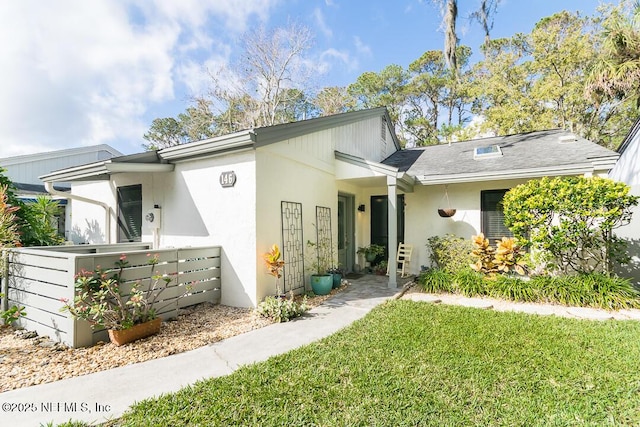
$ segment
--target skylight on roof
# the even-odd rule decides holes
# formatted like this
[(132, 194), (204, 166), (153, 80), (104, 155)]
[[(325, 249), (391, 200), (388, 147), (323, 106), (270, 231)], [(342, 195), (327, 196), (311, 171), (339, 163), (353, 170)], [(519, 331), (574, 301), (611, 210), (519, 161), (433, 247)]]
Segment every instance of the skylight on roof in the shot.
[(498, 145), (491, 145), (489, 146), (476, 147), (474, 150), (474, 159), (481, 159), (498, 157), (502, 156), (502, 151)]

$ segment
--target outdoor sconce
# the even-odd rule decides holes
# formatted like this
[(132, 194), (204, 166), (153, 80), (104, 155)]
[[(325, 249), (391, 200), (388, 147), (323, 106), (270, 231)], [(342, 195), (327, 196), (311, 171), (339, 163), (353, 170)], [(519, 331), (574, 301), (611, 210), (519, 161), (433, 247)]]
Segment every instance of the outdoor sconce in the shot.
[(364, 204), (360, 204), (358, 207), (358, 211), (361, 212), (365, 212), (365, 206)]

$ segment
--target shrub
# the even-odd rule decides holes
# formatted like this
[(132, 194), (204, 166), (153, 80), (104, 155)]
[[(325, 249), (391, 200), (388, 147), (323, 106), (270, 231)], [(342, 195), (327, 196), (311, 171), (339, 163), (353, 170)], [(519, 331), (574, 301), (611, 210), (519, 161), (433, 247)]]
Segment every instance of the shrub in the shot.
[(521, 275), (525, 275), (525, 268), (524, 253), (516, 242), (514, 238), (510, 238), (504, 237), (500, 240), (496, 240), (496, 248), (490, 246), (489, 241), (482, 232), (478, 235), (472, 237), (473, 249), (470, 256), (476, 261), (469, 265), (473, 270), (486, 275), (493, 276), (497, 273), (507, 273), (516, 272)]
[(455, 272), (467, 268), (471, 262), (471, 255), (472, 247), (471, 242), (463, 238), (450, 234), (443, 236), (433, 236), (429, 238), (427, 246), (430, 250), (430, 259), (432, 263), (440, 269), (451, 272)]
[(310, 308), (306, 305), (306, 295), (303, 299), (301, 303), (295, 302), (293, 293), (291, 293), (289, 298), (284, 298), (271, 296), (267, 296), (264, 301), (259, 304), (256, 310), (259, 314), (272, 320), (277, 323), (286, 322), (293, 318), (301, 316), (306, 311)]
[(628, 259), (623, 241), (613, 234), (614, 229), (629, 222), (632, 214), (631, 208), (638, 204), (638, 197), (629, 194), (630, 189), (626, 184), (603, 178), (569, 177), (549, 179), (545, 177), (539, 180), (533, 180), (513, 188), (505, 194), (503, 201), (505, 223), (518, 239), (522, 239), (533, 249), (542, 252), (550, 269), (566, 273), (588, 273), (601, 271), (610, 272), (614, 263), (623, 263)]
[(548, 276), (538, 276), (531, 279), (530, 285), (539, 289), (540, 296), (542, 300), (568, 305), (583, 306), (611, 309), (640, 308), (640, 294), (626, 278), (611, 277), (601, 273), (592, 273), (552, 277)]
[(482, 274), (472, 270), (467, 267), (459, 271), (454, 274), (454, 285), (458, 292), (466, 296), (486, 295), (486, 281)]
[(429, 293), (444, 292), (452, 292), (453, 290), (452, 283), (453, 285), (453, 273), (439, 268), (432, 269), (428, 269), (419, 276), (417, 280), (420, 286), (424, 291)]

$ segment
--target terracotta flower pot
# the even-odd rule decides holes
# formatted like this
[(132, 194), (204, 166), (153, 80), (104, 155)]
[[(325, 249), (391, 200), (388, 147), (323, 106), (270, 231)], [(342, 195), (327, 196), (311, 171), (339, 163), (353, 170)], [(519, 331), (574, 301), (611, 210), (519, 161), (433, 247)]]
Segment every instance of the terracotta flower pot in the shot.
[(162, 319), (160, 318), (156, 318), (145, 323), (137, 324), (130, 328), (119, 330), (108, 330), (108, 332), (111, 342), (118, 346), (143, 338), (153, 335), (159, 332), (160, 330)]

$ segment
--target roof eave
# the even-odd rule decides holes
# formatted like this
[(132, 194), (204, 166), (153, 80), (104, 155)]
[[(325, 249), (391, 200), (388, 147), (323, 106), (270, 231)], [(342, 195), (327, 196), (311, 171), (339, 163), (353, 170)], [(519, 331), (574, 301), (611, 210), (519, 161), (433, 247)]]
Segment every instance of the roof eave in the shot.
[(435, 175), (428, 175), (416, 176), (416, 181), (422, 185), (431, 185), (455, 183), (462, 183), (488, 181), (515, 179), (521, 179), (540, 178), (546, 176), (566, 176), (586, 174), (601, 170), (605, 171), (611, 168), (601, 167), (594, 167), (594, 163), (585, 163), (576, 165), (530, 169), (511, 170), (473, 173), (461, 174)]
[(171, 147), (160, 150), (158, 152), (159, 157), (166, 161), (178, 162), (188, 160), (195, 158), (204, 158), (216, 155), (225, 154), (238, 150), (254, 148), (255, 137), (252, 131), (242, 131), (209, 139)]

